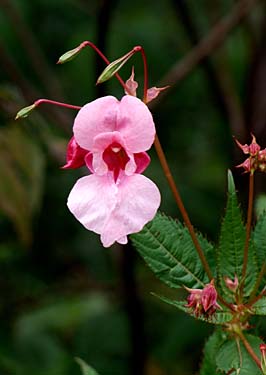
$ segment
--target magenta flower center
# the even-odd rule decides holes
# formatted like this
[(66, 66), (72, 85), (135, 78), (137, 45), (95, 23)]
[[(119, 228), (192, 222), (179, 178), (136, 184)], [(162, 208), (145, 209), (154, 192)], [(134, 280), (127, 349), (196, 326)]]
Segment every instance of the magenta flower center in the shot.
[(126, 152), (122, 146), (119, 143), (115, 142), (108, 146), (103, 153), (103, 159), (106, 164), (107, 164), (109, 171), (113, 171), (114, 175), (114, 180), (116, 181), (118, 177), (121, 170), (125, 170), (125, 167), (129, 160), (130, 160)]

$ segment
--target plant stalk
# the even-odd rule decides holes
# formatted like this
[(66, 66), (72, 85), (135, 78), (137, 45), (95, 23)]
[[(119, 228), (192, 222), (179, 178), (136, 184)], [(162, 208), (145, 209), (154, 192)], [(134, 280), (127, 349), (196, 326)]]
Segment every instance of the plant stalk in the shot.
[(187, 212), (185, 208), (179, 192), (176, 185), (167, 161), (163, 150), (158, 137), (156, 133), (154, 144), (160, 163), (169, 185), (181, 214), (190, 234), (191, 238), (193, 242), (202, 264), (207, 274), (210, 281), (213, 279), (213, 276), (208, 263), (199, 243), (199, 242), (194, 229)]

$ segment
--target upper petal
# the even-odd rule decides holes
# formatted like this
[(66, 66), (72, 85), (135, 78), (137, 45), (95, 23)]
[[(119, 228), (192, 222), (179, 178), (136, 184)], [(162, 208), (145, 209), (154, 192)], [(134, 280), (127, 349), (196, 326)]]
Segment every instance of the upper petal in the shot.
[(124, 178), (122, 183), (118, 185), (118, 190), (115, 208), (112, 211), (102, 230), (101, 236), (101, 240), (104, 246), (107, 247), (111, 246), (116, 241), (121, 241), (126, 235), (140, 231), (146, 223), (153, 219), (160, 204), (160, 192), (155, 184), (145, 176), (138, 174), (133, 175)]
[(75, 118), (73, 130), (76, 141), (81, 147), (88, 150), (92, 149), (94, 138), (102, 133), (111, 132), (120, 132), (124, 140), (127, 150), (132, 153), (136, 153), (148, 150), (151, 146), (154, 140), (155, 134), (155, 128), (152, 116), (147, 106), (139, 99), (128, 95), (127, 95), (122, 98), (120, 102), (114, 96), (108, 96), (97, 99), (83, 106)]
[(117, 116), (117, 131), (120, 131), (124, 139), (127, 148), (130, 152), (135, 153), (148, 150), (154, 142), (155, 132), (155, 127), (151, 113), (146, 105), (139, 99), (129, 95), (125, 95), (121, 100)]
[(106, 96), (95, 100), (83, 106), (78, 113), (74, 121), (73, 131), (76, 140), (79, 145), (87, 150), (91, 150), (93, 145), (93, 141), (96, 136), (102, 133), (114, 131), (116, 130), (117, 113), (118, 109), (119, 101), (115, 97), (111, 96)]

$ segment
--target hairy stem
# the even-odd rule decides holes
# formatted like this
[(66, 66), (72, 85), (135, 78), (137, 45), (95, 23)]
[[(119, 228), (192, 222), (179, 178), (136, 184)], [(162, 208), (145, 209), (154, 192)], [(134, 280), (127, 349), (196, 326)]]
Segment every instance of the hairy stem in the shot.
[(184, 221), (189, 231), (191, 238), (193, 242), (202, 264), (208, 276), (209, 280), (213, 280), (213, 276), (206, 258), (202, 250), (197, 237), (194, 229), (187, 212), (185, 208), (178, 190), (171, 172), (163, 150), (160, 143), (158, 136), (156, 134), (154, 145), (159, 159), (163, 170), (175, 200), (180, 211)]
[(246, 231), (246, 236), (244, 248), (243, 266), (242, 271), (242, 283), (240, 291), (241, 291), (241, 295), (243, 294), (244, 284), (247, 268), (248, 261), (249, 245), (251, 229), (252, 215), (253, 206), (254, 192), (254, 173), (251, 172), (249, 178), (249, 187), (248, 208), (247, 218)]
[(251, 357), (257, 365), (261, 371), (261, 364), (260, 360), (247, 340), (241, 330), (239, 333), (238, 331), (238, 335), (240, 339), (245, 347), (247, 351)]

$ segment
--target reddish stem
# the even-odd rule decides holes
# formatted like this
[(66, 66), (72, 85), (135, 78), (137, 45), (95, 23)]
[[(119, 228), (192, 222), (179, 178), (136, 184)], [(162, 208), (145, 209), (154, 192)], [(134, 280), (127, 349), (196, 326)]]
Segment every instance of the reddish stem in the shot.
[(68, 108), (73, 109), (79, 110), (82, 108), (79, 106), (77, 106), (64, 103), (51, 100), (47, 99), (38, 99), (38, 100), (34, 102), (35, 107), (39, 106), (41, 104), (46, 103), (54, 105)]
[(147, 98), (148, 82), (148, 75), (147, 60), (144, 48), (143, 47), (139, 47), (142, 49), (140, 49), (143, 61), (144, 73), (144, 80), (143, 97), (143, 101), (146, 105), (147, 102)]
[[(90, 41), (85, 41), (81, 43), (79, 47), (80, 50), (87, 46), (89, 46), (102, 58), (104, 62), (108, 65), (110, 64), (110, 62), (102, 52), (97, 48), (95, 44)], [(115, 75), (118, 80), (124, 89), (127, 90), (126, 84), (125, 84), (123, 80), (117, 72)]]

